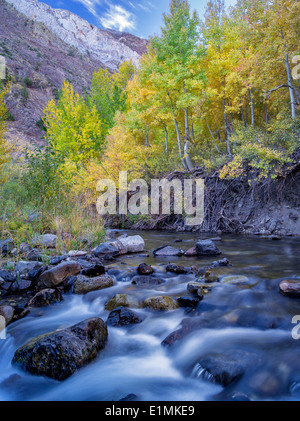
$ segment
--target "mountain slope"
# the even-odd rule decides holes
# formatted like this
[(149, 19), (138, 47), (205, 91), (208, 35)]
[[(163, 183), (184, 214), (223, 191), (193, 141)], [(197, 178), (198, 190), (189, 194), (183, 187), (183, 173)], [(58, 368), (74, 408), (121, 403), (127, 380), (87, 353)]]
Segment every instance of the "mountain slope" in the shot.
[[(58, 92), (61, 88), (64, 80), (70, 81), (76, 91), (81, 93), (88, 88), (94, 71), (99, 68), (105, 68), (106, 64), (91, 54), (83, 54), (76, 48), (71, 46), (65, 42), (42, 23), (30, 19), (18, 11), (4, 0), (0, 0), (0, 55), (5, 56), (8, 74), (12, 78), (13, 84), (12, 91), (7, 100), (7, 104), (10, 112), (16, 121), (9, 123), (7, 138), (13, 140), (19, 145), (24, 142), (29, 143), (39, 141), (43, 133), (37, 125), (49, 100), (56, 97)], [(143, 39), (140, 44), (143, 45)]]
[[(120, 42), (107, 31), (100, 29), (73, 13), (66, 10), (58, 9), (54, 9), (47, 5), (36, 0), (6, 0), (10, 3), (20, 12), (25, 14), (28, 18), (44, 24), (63, 41), (79, 50), (83, 54), (89, 54), (94, 58), (101, 61), (108, 68), (114, 71), (118, 70), (119, 62), (131, 60), (137, 65), (140, 55), (135, 49), (130, 48), (130, 44), (127, 43), (125, 37), (125, 42)], [(122, 33), (119, 37), (123, 37)]]

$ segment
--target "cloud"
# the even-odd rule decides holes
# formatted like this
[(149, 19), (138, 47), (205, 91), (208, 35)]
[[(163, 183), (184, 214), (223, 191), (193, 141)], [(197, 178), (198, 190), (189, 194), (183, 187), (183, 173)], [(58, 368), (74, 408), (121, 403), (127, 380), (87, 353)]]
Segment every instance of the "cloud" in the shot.
[(100, 18), (99, 14), (97, 11), (97, 6), (101, 6), (103, 4), (103, 0), (73, 0), (81, 4), (94, 16), (98, 19)]
[[(121, 6), (117, 5), (110, 5), (109, 9), (100, 19), (101, 24), (106, 28), (115, 29), (120, 31), (131, 30), (136, 29), (136, 18), (134, 14), (125, 9)], [(89, 0), (81, 0), (84, 1), (91, 1)]]

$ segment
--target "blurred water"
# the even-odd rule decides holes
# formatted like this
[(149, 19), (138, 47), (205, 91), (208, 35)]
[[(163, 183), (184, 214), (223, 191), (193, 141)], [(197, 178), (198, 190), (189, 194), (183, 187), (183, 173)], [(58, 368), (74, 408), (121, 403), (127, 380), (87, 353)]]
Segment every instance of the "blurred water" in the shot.
[[(144, 309), (134, 310), (146, 317), (143, 323), (129, 328), (109, 328), (109, 339), (106, 347), (95, 360), (62, 383), (49, 379), (30, 375), (13, 367), (11, 361), (17, 348), (35, 336), (63, 327), (70, 326), (88, 318), (98, 316), (106, 320), (109, 313), (104, 308), (106, 302), (117, 293), (131, 293), (140, 301), (150, 296), (165, 294), (174, 296), (187, 295), (186, 284), (196, 279), (193, 274), (185, 275), (165, 274), (165, 265), (171, 262), (186, 266), (210, 264), (215, 258), (184, 258), (124, 257), (109, 265), (108, 270), (120, 269), (125, 273), (113, 288), (90, 293), (84, 296), (67, 295), (61, 303), (42, 309), (33, 310), (25, 318), (14, 323), (7, 328), (7, 339), (0, 341), (0, 400), (99, 400), (116, 401), (133, 392), (140, 400), (159, 401), (196, 401), (200, 400), (229, 399), (236, 393), (244, 393), (252, 400), (297, 400), (300, 396), (300, 363), (299, 342), (292, 339), (292, 317), (300, 312), (300, 301), (281, 296), (277, 290), (281, 279), (300, 275), (299, 240), (295, 238), (288, 238), (278, 241), (224, 235), (221, 242), (215, 242), (224, 253), (220, 258), (227, 257), (234, 266), (213, 270), (218, 275), (243, 275), (249, 278), (249, 287), (244, 288), (228, 285), (220, 285), (204, 298), (195, 312), (187, 313), (183, 308), (171, 312), (157, 313)], [(199, 365), (200, 360), (210, 355), (233, 355), (237, 352), (244, 352), (252, 356), (242, 379), (225, 389), (210, 378)], [(209, 238), (209, 236), (184, 233), (142, 232), (148, 250), (167, 244), (187, 250), (200, 238)], [(148, 289), (133, 287), (128, 277), (143, 261), (155, 267), (157, 277), (165, 277), (166, 283)], [(172, 346), (167, 347), (160, 345), (167, 336), (180, 327), (184, 318), (198, 326)], [(173, 243), (177, 239), (182, 239), (182, 243)]]

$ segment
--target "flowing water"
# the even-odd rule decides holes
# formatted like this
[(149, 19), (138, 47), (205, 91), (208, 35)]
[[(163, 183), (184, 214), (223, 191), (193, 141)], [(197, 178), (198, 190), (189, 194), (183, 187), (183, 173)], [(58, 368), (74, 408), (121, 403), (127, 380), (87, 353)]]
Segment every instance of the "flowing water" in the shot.
[[(105, 303), (117, 293), (133, 294), (140, 301), (150, 296), (169, 295), (176, 297), (187, 295), (187, 282), (196, 280), (193, 274), (183, 275), (167, 274), (164, 267), (170, 262), (189, 267), (195, 265), (199, 267), (212, 263), (216, 258), (161, 258), (132, 256), (120, 258), (108, 266), (108, 273), (117, 274), (117, 281), (114, 287), (80, 296), (66, 293), (62, 302), (45, 308), (32, 310), (28, 316), (8, 326), (5, 340), (0, 340), (0, 400), (62, 400), (85, 401), (92, 400), (117, 401), (129, 394), (136, 394), (139, 400), (154, 401), (191, 401), (240, 399), (247, 398), (253, 400), (300, 400), (300, 341), (292, 339), (292, 318), (300, 313), (300, 300), (281, 296), (278, 287), (281, 279), (300, 277), (299, 238), (285, 238), (280, 241), (232, 236), (223, 236), (217, 245), (233, 265), (213, 270), (216, 275), (244, 275), (250, 280), (245, 287), (221, 284), (208, 293), (195, 311), (188, 311), (182, 308), (169, 312), (153, 312), (147, 309), (133, 310), (147, 317), (142, 323), (129, 328), (109, 328), (109, 339), (106, 347), (94, 361), (63, 382), (27, 374), (10, 364), (16, 349), (32, 338), (58, 328), (70, 326), (91, 317), (98, 316), (106, 320), (109, 312), (105, 310)], [(241, 355), (240, 362), (244, 368), (244, 375), (227, 387), (219, 385), (201, 363), (206, 358), (217, 355), (227, 361)], [(142, 232), (148, 252), (166, 243), (186, 250), (192, 247), (199, 238), (210, 238), (203, 235), (186, 233)], [(145, 262), (153, 266), (158, 277), (163, 276), (167, 282), (149, 289), (133, 286), (130, 280), (138, 265)], [(198, 326), (169, 347), (160, 345), (166, 337), (179, 328), (184, 318)], [(177, 239), (182, 239), (181, 243), (173, 243)]]

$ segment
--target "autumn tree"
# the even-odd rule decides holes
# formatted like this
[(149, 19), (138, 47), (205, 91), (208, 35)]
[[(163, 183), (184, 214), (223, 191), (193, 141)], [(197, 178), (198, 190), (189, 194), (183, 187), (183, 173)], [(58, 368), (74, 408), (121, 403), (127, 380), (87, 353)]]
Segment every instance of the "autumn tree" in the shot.
[(45, 110), (45, 116), (44, 120), (47, 131), (47, 138), (51, 147), (62, 160), (69, 161), (77, 165), (84, 164), (89, 160), (100, 155), (104, 147), (104, 138), (102, 124), (95, 105), (89, 108), (84, 99), (79, 94), (75, 93), (71, 84), (65, 82), (59, 99), (57, 103), (52, 99)]
[[(161, 83), (165, 84), (164, 92), (166, 89), (170, 104), (176, 129), (179, 151), (183, 164), (188, 170), (192, 170), (193, 164), (190, 155), (190, 143), (191, 139), (190, 118), (190, 110), (195, 104), (197, 100), (193, 92), (193, 85), (201, 73), (192, 70), (201, 52), (198, 47), (198, 30), (199, 20), (195, 11), (191, 15), (189, 3), (185, 0), (172, 0), (170, 4), (170, 14), (164, 14), (164, 25), (160, 36), (152, 39), (152, 44), (156, 51), (158, 64), (157, 77)], [(184, 115), (184, 136), (181, 135), (178, 120), (179, 116), (182, 111)], [(183, 157), (181, 150), (181, 139), (184, 138)]]

